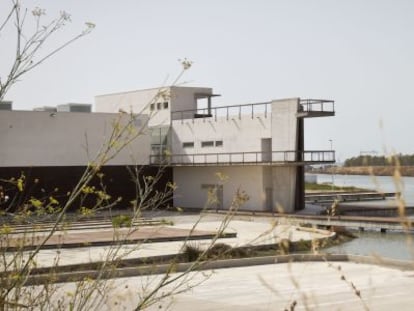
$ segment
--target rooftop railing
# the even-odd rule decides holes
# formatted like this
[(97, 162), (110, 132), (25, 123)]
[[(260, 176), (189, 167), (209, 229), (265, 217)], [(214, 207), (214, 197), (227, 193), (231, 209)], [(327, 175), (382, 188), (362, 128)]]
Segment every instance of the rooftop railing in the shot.
[(226, 117), (227, 121), (231, 117), (235, 116), (240, 119), (242, 115), (250, 115), (252, 119), (257, 114), (265, 115), (265, 118), (271, 111), (271, 102), (264, 102), (262, 103), (257, 103), (240, 105), (236, 105), (217, 107), (205, 108), (179, 111), (175, 111), (171, 112), (172, 120), (179, 120), (203, 118), (214, 118), (215, 121), (217, 121), (217, 117)]
[[(266, 118), (270, 112), (271, 114), (271, 102), (263, 102), (259, 103), (256, 103), (240, 105), (236, 105), (217, 107), (195, 109), (170, 112), (172, 120), (196, 119), (201, 118), (205, 120), (207, 118), (213, 118), (216, 122), (218, 117), (225, 117), (227, 121), (231, 117), (236, 117), (241, 119), (242, 115), (249, 116), (253, 119), (257, 114), (264, 115)], [(300, 111), (298, 111), (298, 116), (304, 117), (318, 115), (333, 115), (335, 111), (334, 101), (330, 100), (312, 99), (300, 99)]]
[(330, 116), (335, 114), (335, 103), (333, 100), (311, 99), (302, 99), (301, 98), (300, 103), (302, 110), (298, 112), (298, 116), (300, 117), (321, 116)]
[(277, 165), (301, 165), (323, 163), (335, 163), (335, 151), (317, 150), (319, 151), (284, 151), (262, 152), (243, 152), (221, 153), (208, 153), (186, 154), (156, 155), (150, 155), (150, 164), (163, 164), (175, 166), (230, 165), (258, 165), (262, 164)]

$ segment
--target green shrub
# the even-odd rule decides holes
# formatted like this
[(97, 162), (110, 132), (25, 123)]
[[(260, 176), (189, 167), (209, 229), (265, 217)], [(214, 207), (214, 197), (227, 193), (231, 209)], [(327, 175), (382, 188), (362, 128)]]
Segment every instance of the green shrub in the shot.
[(112, 218), (112, 223), (113, 227), (117, 228), (124, 227), (131, 227), (132, 223), (132, 219), (130, 215), (122, 215), (122, 214)]

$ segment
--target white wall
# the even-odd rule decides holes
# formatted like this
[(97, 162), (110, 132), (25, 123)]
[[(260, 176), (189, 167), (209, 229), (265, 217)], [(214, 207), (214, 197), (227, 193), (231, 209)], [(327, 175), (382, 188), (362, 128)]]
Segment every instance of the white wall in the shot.
[[(68, 166), (85, 165), (95, 156), (102, 145), (109, 137), (113, 128), (113, 123), (117, 118), (119, 114), (98, 113), (49, 112), (31, 111), (0, 111), (0, 167), (11, 166)], [(150, 149), (149, 136), (146, 132), (130, 144), (108, 164), (112, 165), (147, 164), (149, 160)], [(134, 127), (138, 129), (145, 125), (147, 116), (140, 116)], [(129, 118), (126, 114), (123, 118)]]
[(170, 89), (172, 107), (172, 111), (193, 110), (197, 109), (196, 100), (195, 96), (197, 93), (212, 94), (212, 88), (192, 87), (182, 87), (172, 86)]
[[(261, 152), (261, 138), (270, 138), (271, 127), (269, 114), (266, 118), (264, 114), (256, 114), (253, 119), (248, 115), (242, 115), (241, 119), (233, 116), (228, 119), (225, 117), (218, 117), (217, 120), (213, 117), (208, 118), (185, 120), (172, 120), (172, 154), (213, 153), (250, 152)], [(202, 141), (223, 141), (222, 147), (201, 147)], [(183, 142), (194, 142), (194, 148), (183, 148)]]
[[(200, 119), (172, 120), (172, 154), (180, 154), (261, 152), (263, 138), (272, 138), (272, 151), (295, 151), (297, 147), (298, 124), (297, 115), (299, 99), (293, 99), (272, 101), (272, 114), (255, 113), (253, 117), (249, 114), (226, 117), (213, 117)], [(174, 168), (174, 178), (176, 182), (180, 182), (186, 191), (181, 193), (182, 198), (178, 197), (175, 203), (187, 207), (195, 207), (206, 200), (205, 190), (201, 190), (201, 184), (215, 183), (214, 173), (220, 170), (231, 177), (224, 188), (225, 206), (229, 205), (231, 196), (236, 190), (238, 185), (242, 185), (252, 198), (246, 207), (247, 209), (264, 210), (275, 210), (279, 208), (287, 212), (293, 212), (295, 207), (296, 181), (297, 168), (293, 166), (229, 166), (227, 167), (180, 167)], [(202, 141), (223, 141), (223, 146), (201, 147)], [(226, 162), (228, 157), (211, 155), (208, 159), (213, 162), (218, 158), (218, 162)], [(190, 162), (194, 160), (203, 162), (205, 158), (188, 156), (180, 158)], [(284, 153), (273, 155), (273, 161), (284, 160)], [(194, 148), (183, 148), (183, 142), (194, 142)], [(266, 203), (266, 191), (271, 191), (271, 197)], [(244, 161), (249, 161), (249, 155), (244, 155)], [(251, 155), (251, 161), (255, 160), (254, 155)], [(291, 160), (295, 160), (293, 153)]]
[[(272, 141), (272, 151), (291, 151), (296, 150), (297, 144), (297, 126), (298, 122), (297, 117), (297, 113), (299, 105), (299, 98), (294, 98), (292, 99), (276, 100), (272, 102), (271, 127)], [(277, 160), (279, 155), (274, 155), (274, 160)]]
[[(154, 88), (152, 89), (140, 90), (118, 93), (95, 96), (95, 111), (98, 112), (117, 113), (122, 110), (129, 113), (131, 112), (139, 114), (147, 114), (150, 118), (149, 126), (157, 126), (163, 124), (170, 124), (170, 112), (169, 88)], [(169, 104), (168, 109), (164, 109), (163, 104), (166, 100)], [(155, 110), (151, 111), (150, 107), (151, 103), (155, 105)], [(157, 104), (161, 102), (161, 109), (157, 109)], [(161, 94), (165, 94), (164, 98)]]
[[(299, 98), (294, 98), (292, 99), (276, 100), (272, 102), (272, 150), (285, 151), (293, 151), (297, 149), (298, 129), (298, 124), (297, 113), (299, 105)], [(276, 166), (272, 168), (272, 175), (273, 200), (274, 204), (278, 206), (286, 212), (293, 212), (295, 207), (296, 179), (297, 168), (293, 166), (289, 167), (278, 167)], [(278, 160), (282, 155), (275, 154), (277, 155), (273, 155), (273, 160)]]
[[(184, 87), (171, 86), (173, 87), (165, 87), (125, 92), (101, 95), (95, 96), (95, 112), (102, 112), (116, 113), (121, 110), (128, 112), (143, 114), (148, 114), (150, 118), (149, 126), (170, 125), (171, 112), (185, 110), (192, 110), (196, 109), (196, 104), (195, 93), (203, 93), (212, 94), (212, 88)], [(168, 102), (168, 107), (166, 110), (163, 106), (164, 102)], [(151, 104), (155, 104), (155, 110), (150, 110)], [(161, 103), (161, 109), (156, 108), (158, 103)]]
[(283, 212), (290, 213), (294, 212), (295, 206), (296, 182), (296, 172), (297, 168), (293, 166), (284, 167), (278, 166), (274, 166), (272, 169), (272, 179), (273, 199), (273, 203), (276, 208), (283, 211)]
[[(174, 206), (189, 208), (203, 208), (207, 201), (207, 189), (203, 189), (201, 185), (214, 184), (219, 184), (223, 185), (223, 209), (227, 209), (230, 207), (232, 200), (238, 189), (243, 190), (248, 194), (249, 199), (241, 208), (247, 210), (264, 210), (265, 195), (263, 185), (262, 166), (225, 166), (219, 167), (174, 167), (173, 172), (174, 180), (178, 187), (175, 193), (174, 202)], [(228, 181), (221, 181), (217, 174), (219, 173), (228, 177)]]

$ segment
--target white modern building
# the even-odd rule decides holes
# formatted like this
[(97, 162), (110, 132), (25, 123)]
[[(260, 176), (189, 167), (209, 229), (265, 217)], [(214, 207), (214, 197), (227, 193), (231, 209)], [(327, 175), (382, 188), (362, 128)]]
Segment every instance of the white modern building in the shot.
[(334, 116), (334, 102), (327, 100), (305, 100), (294, 98), (244, 105), (218, 107), (213, 105), (214, 94), (211, 88), (181, 87), (174, 86), (96, 96), (94, 113), (88, 105), (72, 103), (55, 107), (41, 107), (31, 111), (13, 111), (9, 101), (0, 108), (0, 179), (8, 179), (24, 172), (28, 183), (30, 178), (37, 180), (43, 191), (58, 188), (63, 194), (71, 189), (86, 167), (111, 135), (114, 122), (122, 112), (133, 113), (135, 119), (133, 126), (144, 131), (124, 149), (106, 164), (104, 169), (108, 191), (128, 198), (135, 195), (125, 166), (138, 166), (143, 168), (142, 174), (154, 174), (160, 165), (165, 166), (160, 187), (172, 179), (178, 187), (171, 204), (183, 208), (204, 208), (209, 191), (213, 191), (218, 198), (210, 208), (228, 209), (236, 192), (240, 189), (250, 196), (243, 209), (259, 211), (279, 211), (292, 212), (304, 208), (304, 164), (334, 163), (334, 150), (304, 150), (304, 118)]
[(292, 212), (304, 208), (304, 164), (333, 163), (335, 159), (334, 150), (320, 150), (312, 151), (304, 150), (304, 118), (313, 117), (334, 116), (334, 102), (329, 100), (304, 100), (297, 98), (270, 101), (263, 103), (221, 107), (214, 106), (212, 102), (216, 95), (211, 88), (178, 87), (167, 87), (97, 96), (95, 102), (96, 112), (109, 113), (124, 111), (148, 115), (151, 140), (151, 155), (148, 160), (148, 165), (166, 164), (172, 168), (173, 181), (178, 185), (174, 198), (174, 205), (184, 208), (201, 208), (205, 205), (209, 191), (214, 190), (217, 199), (212, 208), (225, 209), (229, 207), (236, 192), (241, 189), (248, 194), (250, 200), (242, 207), (247, 210)]

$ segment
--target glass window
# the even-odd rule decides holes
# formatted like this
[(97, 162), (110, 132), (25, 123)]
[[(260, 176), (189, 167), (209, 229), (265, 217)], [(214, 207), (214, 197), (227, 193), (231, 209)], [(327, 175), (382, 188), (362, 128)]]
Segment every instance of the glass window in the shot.
[(223, 145), (223, 141), (216, 141), (215, 144), (216, 147), (222, 147)]
[(183, 148), (193, 148), (194, 146), (194, 142), (184, 142), (183, 144)]
[(160, 110), (161, 108), (161, 102), (158, 102), (157, 105), (157, 109)]
[(155, 104), (153, 103), (151, 103), (150, 108), (150, 109), (152, 112), (155, 108)]
[(201, 147), (213, 147), (214, 145), (214, 141), (205, 141), (201, 142)]
[(168, 109), (169, 103), (168, 102), (164, 102), (163, 104), (163, 108), (166, 109)]

